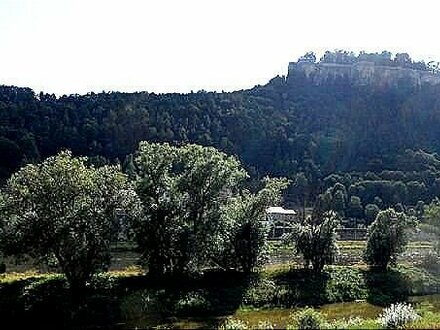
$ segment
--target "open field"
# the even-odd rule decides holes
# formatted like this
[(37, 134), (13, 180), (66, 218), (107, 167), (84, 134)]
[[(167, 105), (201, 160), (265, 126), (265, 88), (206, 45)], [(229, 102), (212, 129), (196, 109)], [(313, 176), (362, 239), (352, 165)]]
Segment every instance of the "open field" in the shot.
[[(362, 256), (363, 252), (366, 246), (366, 241), (338, 241), (339, 253), (335, 265), (363, 265)], [(279, 241), (269, 241), (269, 252), (268, 265), (279, 265), (288, 263), (293, 264), (299, 264), (303, 261), (294, 251), (292, 245), (286, 245)], [(132, 266), (137, 266), (139, 257), (139, 253), (136, 252), (132, 244), (122, 243), (113, 247), (112, 258), (112, 262), (110, 266), (110, 270), (122, 270)], [(432, 249), (432, 243), (427, 241), (414, 241), (409, 243), (407, 250), (399, 257), (399, 262), (418, 265), (423, 259)], [(6, 259), (7, 272), (19, 272), (33, 271), (45, 273), (54, 271), (54, 269), (50, 269), (44, 266), (37, 266), (30, 260), (25, 260), (18, 263), (12, 258)]]

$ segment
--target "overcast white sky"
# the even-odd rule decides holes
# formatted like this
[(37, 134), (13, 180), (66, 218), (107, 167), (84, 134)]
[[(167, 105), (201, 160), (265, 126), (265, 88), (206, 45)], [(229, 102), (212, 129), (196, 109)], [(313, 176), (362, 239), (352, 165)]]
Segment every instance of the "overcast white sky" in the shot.
[(124, 91), (177, 92), (204, 90), (230, 91), (264, 84), (275, 75), (286, 75), (288, 62), (293, 61), (310, 49), (320, 55), (326, 50), (342, 49), (353, 50), (407, 52), (415, 59), (434, 60), (440, 61), (439, 20), (440, 1), (373, 1), (333, 0), (317, 1), (269, 0), (265, 1), (213, 0), (0, 0), (0, 84), (32, 87), (37, 92), (42, 91), (59, 94), (84, 93), (116, 90)]

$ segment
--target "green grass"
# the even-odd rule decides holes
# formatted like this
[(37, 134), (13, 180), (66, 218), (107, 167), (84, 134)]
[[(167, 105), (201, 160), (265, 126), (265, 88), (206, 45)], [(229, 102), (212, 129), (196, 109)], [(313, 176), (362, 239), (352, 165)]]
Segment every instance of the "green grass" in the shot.
[[(316, 309), (320, 316), (322, 322), (321, 327), (324, 329), (383, 329), (378, 320), (378, 316), (383, 310), (376, 306), (363, 303), (351, 303), (349, 304), (334, 304), (329, 307), (325, 306)], [(231, 317), (232, 320), (238, 320), (247, 325), (249, 329), (256, 329), (258, 325), (265, 321), (269, 321), (275, 328), (286, 328), (295, 329), (293, 321), (296, 314), (302, 310), (299, 309), (268, 309), (264, 310), (240, 310)], [(429, 304), (416, 307), (416, 312), (420, 315), (420, 319), (406, 324), (404, 329), (440, 329), (440, 310), (433, 311), (431, 306)]]
[[(151, 327), (159, 325), (182, 328), (193, 327), (217, 327), (227, 315), (255, 322), (270, 320), (280, 326), (284, 326), (289, 314), (302, 306), (309, 305), (320, 309), (330, 322), (339, 322), (340, 328), (352, 326), (344, 320), (357, 316), (365, 318), (362, 324), (373, 325), (372, 321), (382, 308), (376, 304), (387, 305), (391, 302), (406, 300), (409, 294), (435, 291), (439, 278), (422, 270), (409, 266), (400, 266), (386, 273), (375, 273), (361, 267), (346, 267), (338, 266), (326, 267), (323, 274), (318, 275), (302, 269), (293, 268), (288, 265), (276, 266), (272, 265), (265, 268), (261, 274), (247, 278), (238, 273), (217, 271), (207, 272), (204, 276), (185, 279), (163, 279), (154, 281), (145, 276), (139, 268), (133, 267), (123, 270), (100, 274), (91, 283), (85, 300), (87, 308), (76, 310), (74, 320), (69, 319), (69, 296), (64, 277), (56, 274), (39, 274), (35, 272), (6, 274), (1, 276), (0, 287), (0, 316), (6, 322), (17, 320), (28, 320), (28, 324), (54, 325), (45, 323), (49, 319), (61, 327), (72, 322), (78, 326), (109, 327), (115, 324), (123, 324), (127, 327)], [(418, 327), (434, 324), (438, 321), (438, 312), (427, 310), (422, 320), (410, 326)], [(376, 305), (368, 304), (373, 301)]]
[[(340, 328), (352, 328), (347, 320), (352, 316), (364, 317), (361, 326), (378, 327), (373, 320), (382, 307), (397, 301), (407, 300), (411, 295), (420, 295), (440, 292), (440, 274), (420, 268), (421, 264), (409, 260), (385, 273), (372, 272), (362, 263), (354, 263), (350, 266), (327, 266), (322, 274), (315, 274), (301, 268), (300, 260), (282, 264), (267, 264), (260, 273), (249, 277), (234, 272), (208, 271), (202, 276), (184, 279), (180, 278), (152, 280), (136, 265), (137, 256), (130, 245), (114, 246), (114, 262), (110, 272), (101, 274), (92, 281), (85, 301), (87, 307), (77, 310), (71, 310), (68, 289), (62, 276), (29, 267), (24, 272), (10, 272), (0, 275), (0, 317), (6, 322), (30, 322), (23, 325), (40, 325), (64, 327), (69, 323), (79, 327), (113, 327), (117, 325), (124, 327), (152, 327), (160, 325), (164, 327), (192, 328), (196, 327), (211, 328), (218, 326), (224, 318), (233, 315), (256, 323), (269, 319), (280, 326), (281, 319), (287, 319), (290, 313), (300, 307), (313, 306), (327, 314), (328, 322), (340, 322), (334, 325)], [(341, 252), (359, 259), (365, 246), (365, 241), (344, 241), (339, 243)], [(437, 323), (439, 310), (426, 310), (422, 319), (410, 326), (417, 328)], [(271, 253), (293, 255), (292, 246), (270, 241)], [(426, 242), (412, 242), (408, 249), (416, 251), (430, 251), (430, 244)]]
[(14, 282), (31, 279), (35, 279), (47, 276), (49, 275), (40, 273), (35, 270), (27, 270), (29, 271), (21, 272), (10, 272), (2, 274), (0, 274), (0, 285), (3, 284), (10, 284)]

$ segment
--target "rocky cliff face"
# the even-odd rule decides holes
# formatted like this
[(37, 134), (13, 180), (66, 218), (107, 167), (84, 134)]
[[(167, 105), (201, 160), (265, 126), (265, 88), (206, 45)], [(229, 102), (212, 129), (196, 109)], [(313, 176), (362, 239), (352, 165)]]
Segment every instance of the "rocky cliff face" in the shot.
[(302, 61), (289, 63), (287, 79), (300, 75), (304, 75), (318, 85), (345, 80), (349, 80), (353, 84), (358, 86), (367, 85), (372, 85), (378, 87), (398, 87), (403, 84), (415, 88), (419, 88), (425, 84), (432, 85), (440, 84), (440, 74), (436, 74), (430, 71), (414, 69), (396, 66), (388, 66), (378, 65), (374, 62), (362, 61), (350, 64), (328, 63), (317, 63)]

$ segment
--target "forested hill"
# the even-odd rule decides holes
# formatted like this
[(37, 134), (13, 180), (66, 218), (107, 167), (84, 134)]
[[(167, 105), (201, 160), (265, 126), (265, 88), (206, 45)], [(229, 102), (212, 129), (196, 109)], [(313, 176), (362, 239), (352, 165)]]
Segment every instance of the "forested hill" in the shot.
[[(275, 77), (266, 85), (229, 93), (200, 92), (185, 94), (123, 93), (105, 93), (57, 97), (42, 93), (36, 95), (31, 89), (8, 86), (0, 86), (0, 167), (3, 180), (22, 164), (37, 161), (64, 148), (70, 148), (75, 154), (104, 157), (112, 161), (119, 159), (122, 163), (126, 156), (134, 151), (140, 140), (158, 141), (189, 142), (214, 146), (229, 153), (238, 155), (252, 175), (281, 175), (293, 178), (303, 172), (313, 192), (327, 187), (329, 180), (323, 179), (334, 172), (356, 172), (364, 180), (388, 180), (386, 176), (402, 176), (401, 182), (415, 181), (426, 185), (425, 197), (437, 195), (435, 182), (440, 172), (440, 158), (435, 153), (440, 151), (440, 85), (432, 84), (414, 85), (413, 81), (400, 78), (396, 85), (355, 84), (350, 76), (338, 75), (318, 83), (308, 75), (299, 73), (295, 74), (289, 70), (288, 77)], [(95, 161), (102, 161), (102, 157), (95, 157)], [(416, 70), (429, 70), (426, 66)], [(389, 174), (400, 170), (402, 174)]]

